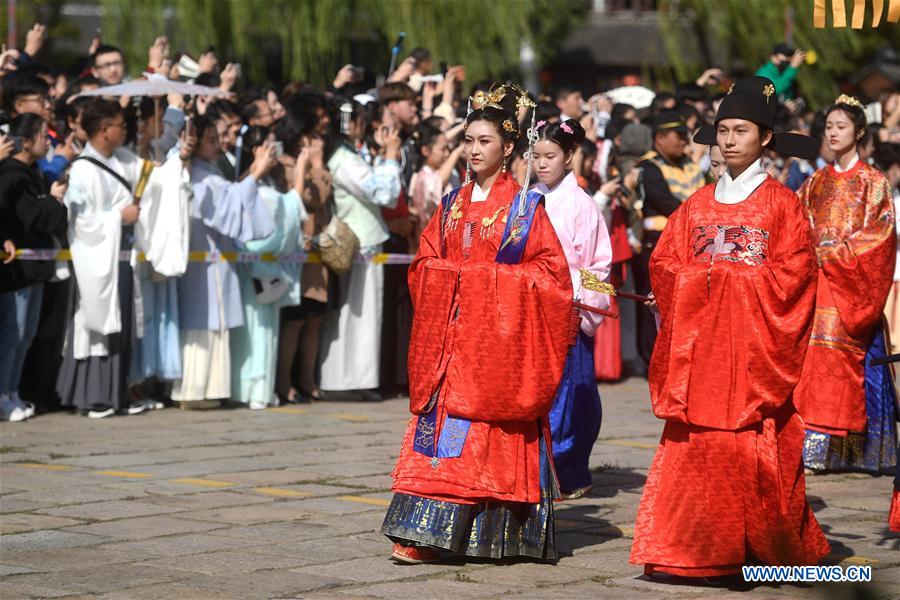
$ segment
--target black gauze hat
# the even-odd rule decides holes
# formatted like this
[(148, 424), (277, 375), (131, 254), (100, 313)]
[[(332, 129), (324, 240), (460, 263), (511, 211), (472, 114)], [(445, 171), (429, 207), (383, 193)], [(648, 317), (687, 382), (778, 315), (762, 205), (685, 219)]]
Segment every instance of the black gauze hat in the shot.
[(669, 130), (673, 130), (682, 133), (687, 133), (688, 131), (684, 118), (677, 110), (661, 110), (653, 121), (653, 132), (656, 133)]
[[(727, 119), (741, 119), (750, 121), (765, 129), (773, 130), (778, 103), (775, 86), (767, 77), (753, 76), (738, 80), (721, 103), (716, 113), (714, 126), (707, 125), (700, 128), (694, 137), (696, 143), (707, 145), (716, 145), (716, 126), (721, 121)], [(804, 135), (791, 133), (774, 133), (766, 148), (782, 154), (812, 159), (818, 155), (819, 142), (813, 138)]]

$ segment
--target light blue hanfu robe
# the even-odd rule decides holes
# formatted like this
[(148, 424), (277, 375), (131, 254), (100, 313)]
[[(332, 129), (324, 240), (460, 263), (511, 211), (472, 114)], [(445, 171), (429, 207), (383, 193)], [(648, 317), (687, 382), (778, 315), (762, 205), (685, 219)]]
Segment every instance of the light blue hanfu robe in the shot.
[[(275, 388), (281, 306), (300, 305), (301, 291), (300, 279), (302, 263), (256, 262), (244, 265), (238, 271), (243, 302), (245, 326), (233, 331), (230, 339), (232, 366), (232, 399), (256, 407), (276, 405)], [(258, 192), (276, 224), (274, 232), (266, 238), (245, 243), (245, 251), (255, 253), (269, 253), (278, 256), (298, 253), (301, 249), (301, 224), (308, 216), (297, 192), (293, 190), (283, 195), (270, 186), (261, 186)], [(264, 304), (259, 302), (253, 280), (278, 280), (288, 285), (285, 293), (273, 302)]]
[[(231, 365), (228, 339), (230, 330), (244, 326), (243, 305), (236, 264), (227, 262), (200, 262), (190, 261), (185, 273), (178, 281), (178, 289), (183, 368), (182, 378), (175, 383), (171, 398), (181, 402), (203, 400), (228, 399), (231, 395)], [(218, 253), (241, 250), (246, 243), (270, 236), (275, 228), (273, 219), (261, 198), (256, 179), (249, 176), (239, 183), (225, 180), (216, 167), (205, 161), (195, 160), (191, 174), (193, 196), (190, 229), (190, 250)]]

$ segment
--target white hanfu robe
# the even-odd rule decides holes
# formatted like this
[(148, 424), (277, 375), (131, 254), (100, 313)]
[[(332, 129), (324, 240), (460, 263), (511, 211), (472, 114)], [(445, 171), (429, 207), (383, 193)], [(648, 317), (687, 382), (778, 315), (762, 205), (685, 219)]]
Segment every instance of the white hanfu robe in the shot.
[(131, 382), (135, 383), (152, 378), (163, 380), (177, 380), (182, 376), (177, 286), (177, 278), (184, 274), (188, 263), (191, 189), (189, 171), (178, 156), (173, 156), (152, 172), (142, 197), (140, 217), (135, 227), (135, 248), (144, 253), (146, 261), (135, 265), (136, 279), (140, 286), (141, 308), (137, 315), (140, 319), (132, 355)]
[(132, 242), (132, 226), (123, 226), (121, 210), (133, 201), (133, 191), (139, 179), (142, 162), (140, 158), (125, 149), (116, 149), (111, 157), (102, 156), (89, 142), (81, 154), (100, 162), (126, 180), (128, 188), (114, 176), (96, 164), (84, 159), (74, 161), (69, 176), (69, 186), (64, 200), (69, 212), (68, 234), (75, 278), (72, 290), (71, 310), (57, 387), (63, 406), (72, 406), (81, 410), (111, 408), (124, 411), (128, 404), (127, 380), (129, 371), (132, 318), (132, 270), (128, 261), (120, 261), (120, 250), (130, 250)]

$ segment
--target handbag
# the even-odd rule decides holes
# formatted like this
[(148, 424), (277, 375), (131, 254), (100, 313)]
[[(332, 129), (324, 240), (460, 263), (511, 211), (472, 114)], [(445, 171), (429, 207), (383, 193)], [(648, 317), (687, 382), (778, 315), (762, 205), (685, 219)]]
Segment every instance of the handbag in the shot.
[(332, 215), (330, 221), (321, 233), (317, 236), (314, 242), (323, 264), (334, 273), (339, 275), (349, 271), (360, 248), (359, 239), (347, 224), (331, 211)]

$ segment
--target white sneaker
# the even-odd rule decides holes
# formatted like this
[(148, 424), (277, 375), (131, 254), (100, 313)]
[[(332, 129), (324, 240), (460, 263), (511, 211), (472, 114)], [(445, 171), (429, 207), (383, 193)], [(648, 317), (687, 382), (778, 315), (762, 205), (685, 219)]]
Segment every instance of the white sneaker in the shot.
[(17, 406), (21, 408), (24, 412), (27, 418), (32, 418), (35, 414), (36, 410), (34, 404), (24, 401), (19, 397), (18, 392), (13, 392), (10, 396), (11, 401)]
[(148, 408), (145, 402), (137, 402), (130, 405), (127, 410), (127, 415), (134, 415), (139, 414), (143, 412)]
[(115, 414), (115, 410), (113, 408), (109, 408), (104, 410), (90, 410), (88, 413), (88, 417), (92, 419), (100, 419), (104, 418), (109, 417)]
[(252, 410), (263, 410), (267, 408), (268, 408), (268, 404), (260, 402), (261, 403), (254, 402), (250, 402), (249, 405), (249, 409)]
[(147, 410), (161, 410), (167, 406), (161, 401), (153, 399), (147, 399), (143, 402)]
[(8, 394), (0, 395), (0, 421), (19, 422), (26, 420), (27, 418), (26, 414), (23, 408), (15, 404)]

